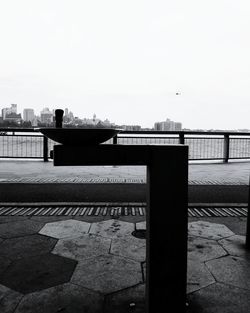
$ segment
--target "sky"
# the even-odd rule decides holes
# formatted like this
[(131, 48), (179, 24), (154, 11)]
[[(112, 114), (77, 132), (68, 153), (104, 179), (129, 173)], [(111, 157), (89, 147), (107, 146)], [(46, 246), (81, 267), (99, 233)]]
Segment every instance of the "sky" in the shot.
[(12, 102), (17, 104), (18, 112), (22, 113), (24, 108), (33, 108), (38, 115), (44, 107), (55, 108), (68, 108), (77, 116), (91, 118), (94, 113), (101, 119), (107, 118), (117, 124), (133, 124), (151, 128), (156, 121), (163, 121), (168, 118), (182, 123), (184, 128), (199, 129), (239, 129), (250, 128), (250, 4), (249, 0), (177, 0), (173, 1), (167, 0), (90, 0), (9, 0), (0, 2), (0, 108), (9, 107)]

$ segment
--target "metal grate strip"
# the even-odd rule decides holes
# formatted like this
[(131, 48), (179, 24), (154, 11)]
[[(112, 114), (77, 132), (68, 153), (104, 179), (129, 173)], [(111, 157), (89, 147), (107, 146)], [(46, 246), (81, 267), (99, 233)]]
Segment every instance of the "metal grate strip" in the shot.
[[(0, 216), (108, 216), (146, 216), (146, 207), (141, 206), (78, 206), (36, 206), (6, 206), (0, 206)], [(197, 217), (201, 218), (206, 217), (246, 217), (248, 211), (246, 207), (188, 207), (188, 217)]]
[(236, 216), (246, 217), (247, 215), (247, 209), (245, 208), (233, 208), (229, 207), (225, 208), (216, 207), (210, 208), (193, 207), (188, 209), (188, 216), (191, 217), (238, 217)]

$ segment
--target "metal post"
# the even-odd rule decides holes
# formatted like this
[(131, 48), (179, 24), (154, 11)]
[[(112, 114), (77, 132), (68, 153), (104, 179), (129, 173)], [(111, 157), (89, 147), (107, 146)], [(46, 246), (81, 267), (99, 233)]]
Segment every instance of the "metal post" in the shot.
[(249, 251), (250, 249), (250, 185), (248, 185), (248, 208), (247, 219), (246, 234), (246, 247)]
[(223, 152), (224, 150), (223, 161), (224, 163), (228, 163), (229, 157), (229, 145), (230, 141), (229, 134), (224, 134), (224, 148)]
[(185, 144), (185, 141), (184, 132), (180, 132), (179, 135), (179, 144)]
[(48, 162), (48, 138), (45, 136), (43, 136), (43, 158), (44, 162)]
[(116, 134), (113, 138), (113, 144), (117, 144), (117, 140), (118, 138)]

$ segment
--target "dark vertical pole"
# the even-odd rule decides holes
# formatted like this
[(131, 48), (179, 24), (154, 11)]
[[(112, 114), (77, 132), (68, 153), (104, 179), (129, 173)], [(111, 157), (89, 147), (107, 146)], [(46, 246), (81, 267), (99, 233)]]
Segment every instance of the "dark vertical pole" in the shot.
[(117, 138), (118, 140), (117, 136), (117, 135), (113, 137), (113, 144), (117, 144)]
[(48, 162), (48, 138), (45, 136), (43, 136), (43, 156), (44, 162)]
[(185, 144), (185, 141), (184, 132), (180, 132), (179, 135), (179, 144)]
[(249, 251), (250, 249), (250, 183), (249, 181), (248, 190), (248, 208), (247, 219), (246, 234), (246, 247)]
[(186, 293), (187, 271), (187, 198), (188, 174), (188, 147), (183, 147), (183, 149), (170, 150), (155, 146), (151, 153), (151, 157), (147, 169), (148, 198), (147, 201), (148, 208), (147, 213), (147, 241), (146, 260), (147, 264), (146, 283), (146, 297), (148, 313), (164, 313), (168, 312), (177, 313), (184, 313), (186, 310)]
[(224, 163), (228, 163), (229, 157), (229, 147), (230, 149), (229, 145), (230, 141), (229, 134), (224, 134), (224, 150), (223, 161)]

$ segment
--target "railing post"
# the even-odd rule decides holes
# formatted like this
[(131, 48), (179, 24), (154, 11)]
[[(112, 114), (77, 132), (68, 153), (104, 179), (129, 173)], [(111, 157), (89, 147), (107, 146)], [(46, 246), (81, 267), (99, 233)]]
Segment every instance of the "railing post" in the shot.
[(229, 157), (229, 143), (230, 141), (229, 134), (224, 134), (224, 150), (223, 161), (224, 163), (228, 163)]
[(48, 162), (48, 138), (45, 136), (43, 136), (43, 158), (44, 162)]
[(118, 138), (116, 134), (113, 138), (113, 144), (117, 144), (117, 143)]
[(184, 132), (180, 132), (179, 135), (179, 144), (185, 144), (185, 141)]
[[(247, 220), (246, 235), (246, 247), (249, 251), (250, 249), (250, 186), (249, 184), (248, 187), (248, 205)], [(250, 184), (250, 180), (249, 183)]]

